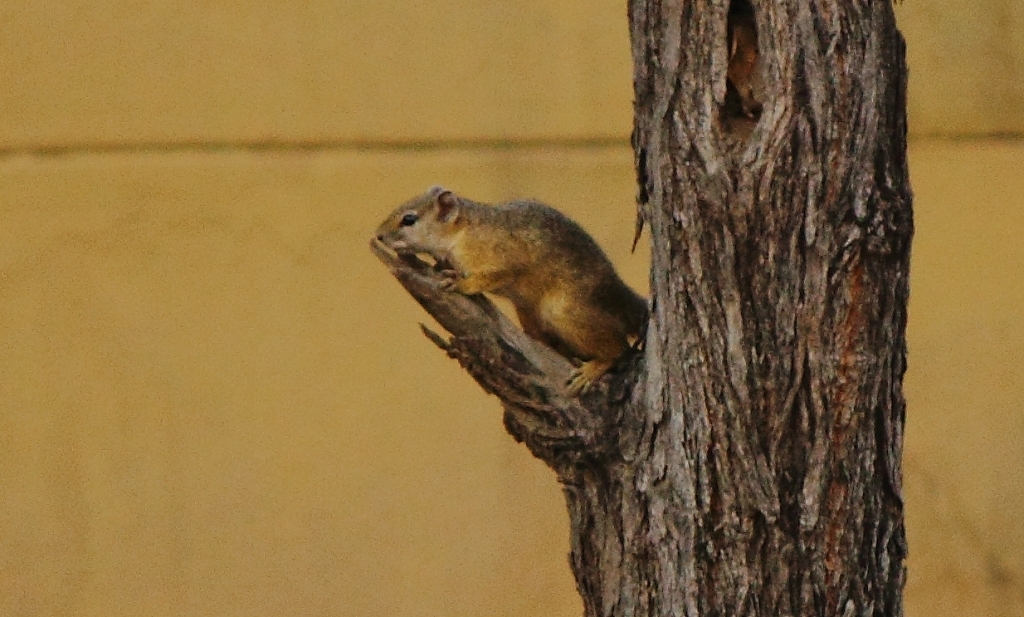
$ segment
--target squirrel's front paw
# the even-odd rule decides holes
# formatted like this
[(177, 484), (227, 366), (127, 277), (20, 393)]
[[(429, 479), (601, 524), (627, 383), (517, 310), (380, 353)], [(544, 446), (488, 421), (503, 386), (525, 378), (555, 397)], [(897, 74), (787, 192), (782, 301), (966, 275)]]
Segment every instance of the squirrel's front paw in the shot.
[(462, 277), (460, 275), (456, 270), (450, 269), (443, 269), (438, 271), (441, 281), (440, 285), (442, 290), (454, 290)]

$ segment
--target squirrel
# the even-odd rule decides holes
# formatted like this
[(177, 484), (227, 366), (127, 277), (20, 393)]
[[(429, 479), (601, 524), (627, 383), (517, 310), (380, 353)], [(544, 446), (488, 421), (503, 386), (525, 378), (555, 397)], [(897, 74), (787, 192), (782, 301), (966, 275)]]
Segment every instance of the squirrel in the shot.
[(471, 201), (441, 187), (434, 187), (398, 207), (380, 224), (373, 239), (399, 254), (426, 254), (433, 258), (445, 279), (445, 287), (470, 296), (486, 292), (511, 300), (524, 332), (569, 359), (580, 362), (566, 383), (572, 396), (580, 395), (630, 347), (630, 339), (638, 339), (647, 320), (647, 302), (620, 279), (604, 252), (580, 226), (555, 209), (535, 201), (514, 201), (493, 206)]

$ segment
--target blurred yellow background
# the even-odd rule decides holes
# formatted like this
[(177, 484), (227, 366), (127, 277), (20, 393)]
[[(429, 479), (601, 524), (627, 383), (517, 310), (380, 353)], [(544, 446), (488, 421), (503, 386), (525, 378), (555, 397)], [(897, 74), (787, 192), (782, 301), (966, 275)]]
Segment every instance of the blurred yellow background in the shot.
[[(629, 253), (635, 191), (628, 137), (631, 124), (631, 68), (623, 1), (464, 0), (165, 3), (7, 0), (0, 9), (0, 581), (0, 616), (571, 616), (581, 612), (567, 562), (567, 519), (555, 477), (502, 431), (499, 405), (417, 331), (426, 316), (366, 249), (370, 231), (395, 204), (437, 182), (485, 202), (531, 195), (564, 209), (591, 231), (636, 289), (646, 290), (646, 255)], [(910, 544), (907, 615), (1024, 616), (1024, 329), (1024, 8), (1018, 0), (938, 0), (896, 7), (909, 44), (911, 156), (917, 227), (913, 259), (905, 478)]]

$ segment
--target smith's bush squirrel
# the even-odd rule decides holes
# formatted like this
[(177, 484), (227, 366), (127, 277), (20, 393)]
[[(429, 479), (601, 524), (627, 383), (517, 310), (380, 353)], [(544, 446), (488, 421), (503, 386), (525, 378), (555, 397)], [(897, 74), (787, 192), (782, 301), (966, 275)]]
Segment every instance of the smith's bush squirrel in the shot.
[(621, 280), (600, 247), (581, 227), (555, 209), (534, 201), (518, 201), (492, 206), (474, 202), (441, 187), (436, 187), (396, 208), (377, 228), (374, 239), (400, 254), (426, 254), (436, 260), (451, 289), (469, 295), (488, 292), (511, 300), (524, 332), (570, 359), (582, 361), (567, 383), (572, 394), (578, 394), (609, 369), (629, 347), (631, 339), (639, 336), (647, 317), (647, 303)]

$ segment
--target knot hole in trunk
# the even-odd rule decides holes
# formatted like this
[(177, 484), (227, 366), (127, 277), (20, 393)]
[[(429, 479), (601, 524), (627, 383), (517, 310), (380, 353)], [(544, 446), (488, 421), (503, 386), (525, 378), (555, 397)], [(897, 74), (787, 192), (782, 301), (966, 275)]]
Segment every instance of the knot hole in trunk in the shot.
[(745, 138), (752, 130), (761, 116), (765, 91), (759, 59), (758, 32), (754, 8), (749, 0), (732, 0), (728, 11), (727, 34), (727, 54), (728, 62), (726, 78), (726, 95), (721, 109), (723, 126), (728, 133), (736, 134)]

